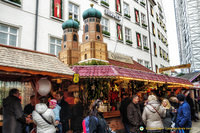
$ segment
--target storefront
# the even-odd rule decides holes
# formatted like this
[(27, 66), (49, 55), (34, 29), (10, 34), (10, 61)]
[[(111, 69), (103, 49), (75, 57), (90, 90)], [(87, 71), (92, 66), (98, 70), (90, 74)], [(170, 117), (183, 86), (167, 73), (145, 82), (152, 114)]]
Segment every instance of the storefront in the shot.
[(8, 93), (11, 88), (16, 88), (20, 90), (21, 96), (21, 101), (23, 108), (28, 102), (29, 104), (29, 97), (34, 94), (37, 96), (38, 95), (35, 86), (36, 81), (40, 79), (41, 78), (47, 78), (53, 85), (52, 90), (55, 85), (54, 84), (58, 84), (60, 79), (67, 81), (72, 81), (74, 72), (68, 67), (59, 60), (56, 56), (48, 54), (38, 52), (24, 49), (13, 47), (2, 45), (0, 45), (0, 106), (1, 110), (0, 115), (0, 124), (2, 127), (2, 102), (3, 98), (7, 97)]

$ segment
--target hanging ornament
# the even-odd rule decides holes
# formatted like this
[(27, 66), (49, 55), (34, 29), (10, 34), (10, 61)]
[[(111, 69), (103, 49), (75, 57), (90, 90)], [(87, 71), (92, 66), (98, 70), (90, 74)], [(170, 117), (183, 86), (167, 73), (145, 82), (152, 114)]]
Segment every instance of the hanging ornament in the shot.
[(41, 96), (45, 96), (50, 92), (51, 88), (51, 83), (48, 79), (44, 78), (42, 78), (36, 83), (37, 89), (38, 87), (38, 92)]

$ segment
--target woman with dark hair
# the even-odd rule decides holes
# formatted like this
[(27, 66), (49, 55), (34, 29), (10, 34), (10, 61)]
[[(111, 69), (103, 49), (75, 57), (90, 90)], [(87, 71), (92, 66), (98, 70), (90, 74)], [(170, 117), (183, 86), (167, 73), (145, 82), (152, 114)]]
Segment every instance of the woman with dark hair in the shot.
[(37, 133), (55, 133), (56, 131), (55, 124), (56, 126), (55, 121), (55, 116), (53, 110), (48, 108), (47, 105), (46, 105), (48, 101), (47, 97), (43, 96), (39, 98), (40, 102), (41, 103), (36, 104), (35, 109), (35, 111), (33, 111), (32, 115), (34, 123), (37, 125)]
[[(89, 127), (90, 133), (108, 133), (108, 128), (105, 120), (103, 116), (103, 107), (102, 109), (103, 102), (100, 100), (98, 99), (92, 103), (90, 108), (89, 121)], [(86, 133), (86, 132), (83, 128), (84, 133)]]

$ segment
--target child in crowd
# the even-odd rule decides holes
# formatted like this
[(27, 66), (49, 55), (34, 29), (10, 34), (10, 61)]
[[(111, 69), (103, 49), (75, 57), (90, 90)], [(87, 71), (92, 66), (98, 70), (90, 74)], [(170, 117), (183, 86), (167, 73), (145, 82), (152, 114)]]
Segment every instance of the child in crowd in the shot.
[(49, 109), (50, 107), (53, 111), (55, 115), (55, 119), (57, 127), (57, 129), (56, 133), (62, 133), (62, 126), (60, 122), (60, 114), (59, 116), (61, 108), (57, 103), (57, 100), (53, 99), (49, 101)]

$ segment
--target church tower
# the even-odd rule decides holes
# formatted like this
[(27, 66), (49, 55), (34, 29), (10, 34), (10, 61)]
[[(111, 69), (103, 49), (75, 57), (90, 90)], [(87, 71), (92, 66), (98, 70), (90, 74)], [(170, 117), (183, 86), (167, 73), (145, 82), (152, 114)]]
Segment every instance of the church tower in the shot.
[(59, 59), (66, 64), (71, 65), (75, 65), (73, 64), (78, 63), (80, 57), (79, 46), (79, 38), (78, 34), (79, 26), (78, 22), (74, 21), (70, 16), (70, 19), (66, 21), (62, 24), (62, 27), (64, 32), (62, 40), (61, 51), (59, 54)]
[(91, 8), (90, 8), (83, 12), (83, 18), (84, 22), (83, 29), (82, 42), (80, 45), (80, 60), (83, 61), (93, 60), (95, 59), (103, 61), (107, 60), (107, 44), (103, 42), (103, 38), (101, 25), (100, 23), (102, 15), (101, 12), (93, 8), (93, 4), (91, 4)]

